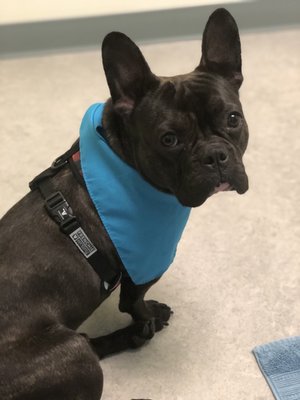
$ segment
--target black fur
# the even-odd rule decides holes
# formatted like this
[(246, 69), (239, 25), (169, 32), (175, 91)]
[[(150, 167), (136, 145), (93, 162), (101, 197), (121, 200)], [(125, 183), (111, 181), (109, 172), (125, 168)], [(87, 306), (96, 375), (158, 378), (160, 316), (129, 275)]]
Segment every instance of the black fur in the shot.
[[(60, 233), (56, 224), (49, 218), (38, 190), (29, 193), (0, 220), (0, 398), (8, 400), (100, 400), (104, 378), (97, 359), (130, 348), (140, 347), (167, 324), (172, 312), (167, 305), (153, 301), (144, 301), (145, 292), (156, 282), (136, 286), (125, 273), (121, 283), (120, 311), (129, 313), (133, 319), (132, 325), (105, 337), (90, 339), (76, 332), (76, 328), (108, 297), (100, 291), (100, 279), (67, 237)], [(158, 77), (153, 74), (137, 46), (124, 34), (113, 32), (104, 39), (102, 50), (104, 67), (112, 98), (106, 104), (103, 121), (106, 136), (112, 148), (128, 163), (138, 170), (149, 182), (162, 191), (174, 194), (182, 204), (193, 207), (201, 205), (216, 189), (227, 187), (243, 194), (249, 186), (241, 158), (247, 146), (248, 132), (238, 95), (238, 89), (242, 81), (239, 33), (234, 20), (226, 10), (220, 8), (211, 16), (205, 29), (202, 48), (203, 54), (199, 65), (189, 74), (172, 77)], [(118, 270), (123, 268), (85, 190), (78, 183), (67, 166), (52, 180), (55, 188), (63, 192), (82, 225), (94, 243), (105, 252)], [(175, 146), (168, 145), (168, 140), (176, 141)], [(165, 134), (169, 136), (163, 145)]]

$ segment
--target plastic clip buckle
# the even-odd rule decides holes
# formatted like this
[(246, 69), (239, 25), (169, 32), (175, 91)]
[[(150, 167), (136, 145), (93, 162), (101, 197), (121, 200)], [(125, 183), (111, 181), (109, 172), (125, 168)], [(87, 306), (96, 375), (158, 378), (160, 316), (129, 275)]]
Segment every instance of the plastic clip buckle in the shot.
[(78, 228), (78, 223), (76, 218), (73, 214), (73, 211), (64, 197), (61, 192), (55, 192), (47, 197), (45, 201), (45, 205), (47, 210), (49, 214), (59, 225), (61, 231), (66, 234), (71, 234), (74, 230)]
[(59, 156), (61, 157), (56, 158), (51, 165), (51, 169), (57, 170), (62, 168), (68, 161), (68, 160), (63, 158), (63, 156)]
[(107, 281), (103, 281), (103, 286), (106, 291), (110, 293), (112, 292), (120, 285), (122, 277), (122, 272), (120, 272), (120, 273), (113, 282), (109, 283)]

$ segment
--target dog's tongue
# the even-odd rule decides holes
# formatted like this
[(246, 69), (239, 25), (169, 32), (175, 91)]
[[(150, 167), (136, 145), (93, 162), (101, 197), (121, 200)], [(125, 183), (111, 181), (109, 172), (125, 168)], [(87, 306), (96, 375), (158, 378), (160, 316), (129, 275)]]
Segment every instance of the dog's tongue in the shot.
[(213, 192), (213, 194), (223, 191), (227, 191), (231, 189), (231, 185), (230, 184), (226, 182), (227, 183), (222, 183), (218, 186), (216, 186)]

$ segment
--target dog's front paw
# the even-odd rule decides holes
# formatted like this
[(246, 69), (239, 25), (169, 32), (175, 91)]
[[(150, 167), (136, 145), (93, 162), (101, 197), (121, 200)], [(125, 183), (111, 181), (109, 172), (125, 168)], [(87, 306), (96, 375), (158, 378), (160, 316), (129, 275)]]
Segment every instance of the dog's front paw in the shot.
[(147, 307), (150, 311), (155, 321), (155, 330), (156, 332), (161, 330), (166, 326), (168, 325), (168, 321), (173, 313), (173, 312), (169, 306), (163, 303), (160, 303), (154, 300), (148, 300), (146, 301), (145, 302)]
[(138, 348), (142, 346), (143, 345), (154, 336), (156, 330), (155, 323), (154, 319), (150, 319), (152, 320), (136, 322), (133, 326), (134, 329), (131, 337), (129, 342), (131, 348)]

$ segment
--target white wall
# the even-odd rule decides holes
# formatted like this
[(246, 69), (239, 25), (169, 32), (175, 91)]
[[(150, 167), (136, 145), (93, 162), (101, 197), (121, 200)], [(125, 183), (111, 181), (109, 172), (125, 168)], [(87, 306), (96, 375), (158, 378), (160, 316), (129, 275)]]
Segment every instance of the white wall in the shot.
[[(126, 13), (185, 7), (215, 4), (220, 3), (220, 0), (128, 0), (0, 0), (0, 24), (21, 23), (48, 20), (56, 20), (68, 18), (75, 18), (113, 14)], [(225, 0), (226, 3), (231, 3), (240, 2), (244, 0)]]

